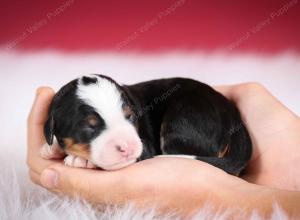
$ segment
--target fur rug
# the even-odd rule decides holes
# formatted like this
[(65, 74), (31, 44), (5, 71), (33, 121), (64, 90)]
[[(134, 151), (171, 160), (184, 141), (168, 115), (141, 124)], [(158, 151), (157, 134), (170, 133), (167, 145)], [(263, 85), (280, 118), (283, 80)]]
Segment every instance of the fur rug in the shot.
[[(0, 190), (0, 219), (5, 220), (7, 219), (12, 220), (24, 219), (22, 220), (61, 220), (63, 219), (94, 220), (98, 219), (103, 220), (111, 219), (115, 220), (119, 219), (146, 220), (165, 220), (182, 219), (174, 213), (170, 213), (163, 215), (157, 215), (155, 209), (150, 207), (149, 210), (141, 210), (137, 209), (131, 204), (121, 208), (113, 207), (110, 206), (99, 209), (92, 208), (88, 203), (80, 200), (73, 200), (66, 198), (61, 198), (47, 191), (40, 187), (33, 185), (29, 180), (27, 176), (27, 171), (25, 167), (18, 166), (10, 164), (0, 164), (5, 167), (1, 169)], [(212, 219), (219, 220), (226, 219), (232, 211), (230, 209), (220, 212), (213, 212), (211, 206), (207, 205), (200, 210), (192, 219)], [(276, 205), (274, 205), (274, 210), (271, 219), (288, 219), (284, 212)], [(254, 209), (250, 219), (252, 220), (261, 219)], [(243, 210), (240, 210), (240, 218), (244, 220), (244, 215)]]
[[(97, 209), (93, 208), (87, 203), (81, 200), (73, 200), (66, 198), (60, 198), (57, 196), (40, 187), (36, 186), (29, 181), (27, 174), (27, 170), (24, 166), (8, 164), (10, 163), (2, 164), (0, 186), (0, 220), (17, 220), (21, 219), (26, 220), (61, 220), (65, 219), (92, 220), (105, 220), (109, 219), (116, 220), (121, 219), (142, 220), (165, 220), (182, 219), (174, 213), (168, 213), (164, 215), (157, 215), (155, 209), (150, 207), (148, 210), (140, 210), (135, 208), (131, 203), (124, 207), (120, 208), (110, 206)], [(217, 212), (213, 211), (211, 205), (207, 205), (198, 211), (198, 213), (191, 219), (209, 219), (220, 220), (227, 219), (232, 210), (221, 211)], [(285, 213), (275, 203), (273, 213), (271, 219), (288, 219)], [(250, 218), (252, 220), (262, 219), (254, 210)], [(245, 219), (243, 210), (240, 210), (240, 219)]]
[[(271, 92), (296, 113), (300, 115), (300, 105), (296, 92), (300, 85), (300, 58), (297, 54), (287, 53), (269, 57), (252, 54), (244, 55), (240, 54), (234, 55), (228, 55), (220, 53), (210, 54), (197, 54), (175, 53), (158, 55), (122, 54), (103, 53), (95, 54), (66, 54), (49, 52), (35, 53), (0, 52), (1, 83), (0, 90), (1, 97), (0, 120), (2, 127), (0, 134), (0, 219), (89, 219), (180, 219), (173, 212), (162, 216), (157, 216), (154, 208), (150, 207), (147, 211), (137, 210), (132, 204), (122, 208), (110, 207), (103, 208), (99, 212), (83, 201), (60, 198), (31, 183), (27, 175), (27, 169), (25, 161), (26, 149), (26, 120), (35, 92), (35, 88), (41, 85), (48, 85), (57, 89), (66, 82), (81, 74), (90, 73), (103, 73), (111, 76), (119, 82), (132, 83), (155, 78), (178, 76), (194, 78), (209, 84), (229, 84), (250, 81), (258, 81), (263, 83)], [(227, 210), (223, 212), (212, 212), (212, 208), (208, 205), (199, 210), (193, 219), (226, 219), (232, 210)], [(272, 219), (287, 219), (286, 214), (275, 204)], [(260, 219), (253, 209), (252, 219)], [(241, 219), (244, 213), (241, 209)]]

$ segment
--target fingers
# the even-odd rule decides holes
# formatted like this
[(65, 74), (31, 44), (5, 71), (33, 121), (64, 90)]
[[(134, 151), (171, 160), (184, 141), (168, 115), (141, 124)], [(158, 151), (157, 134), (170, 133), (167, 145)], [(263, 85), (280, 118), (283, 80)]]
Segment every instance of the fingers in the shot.
[(239, 109), (243, 117), (245, 123), (251, 128), (255, 130), (257, 125), (263, 125), (267, 127), (272, 126), (277, 126), (281, 128), (285, 127), (284, 125), (289, 123), (291, 120), (295, 120), (298, 117), (288, 109), (265, 88), (265, 87), (258, 83), (245, 83), (232, 86), (219, 86), (215, 88), (228, 98), (235, 102)]
[(43, 128), (44, 124), (47, 119), (48, 109), (54, 95), (54, 91), (50, 88), (44, 87), (40, 87), (37, 91), (36, 97), (30, 113), (28, 119), (28, 144), (34, 148), (39, 148), (45, 141), (43, 133)]
[(30, 168), (29, 171), (29, 176), (32, 182), (36, 184), (41, 185), (40, 180), (40, 175), (32, 170)]
[(296, 115), (287, 108), (277, 99), (263, 86), (257, 83), (247, 83), (234, 86), (230, 93), (231, 97), (237, 104), (246, 122), (252, 128), (259, 124), (263, 125), (262, 129), (269, 128), (271, 125), (273, 129), (279, 130), (285, 128), (290, 122), (296, 118)]
[(54, 91), (50, 88), (44, 87), (40, 87), (37, 91), (36, 97), (30, 113), (28, 118), (27, 127), (28, 125), (27, 134), (27, 146), (28, 144), (27, 153), (27, 163), (31, 169), (38, 173), (39, 173), (46, 167), (54, 162), (45, 160), (40, 157), (40, 150), (41, 146), (45, 143), (45, 140), (43, 132), (43, 128), (44, 124), (47, 119), (48, 109), (54, 95)]
[(122, 172), (118, 171), (113, 172), (97, 170), (87, 169), (73, 168), (69, 167), (59, 164), (45, 169), (42, 173), (40, 177), (40, 181), (41, 185), (50, 190), (56, 192), (73, 197), (79, 196), (91, 202), (115, 202), (119, 203), (123, 199), (121, 196), (124, 192), (122, 185), (122, 176), (123, 178)]

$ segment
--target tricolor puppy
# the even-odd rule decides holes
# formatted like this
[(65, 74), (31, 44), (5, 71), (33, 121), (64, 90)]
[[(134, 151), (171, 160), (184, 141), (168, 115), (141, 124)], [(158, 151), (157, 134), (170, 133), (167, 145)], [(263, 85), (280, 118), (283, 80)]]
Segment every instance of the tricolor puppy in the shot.
[(238, 175), (245, 167), (251, 156), (252, 150), (250, 137), (242, 121), (238, 110), (233, 103), (207, 85), (190, 79), (178, 78), (155, 80), (132, 85), (120, 85), (110, 78), (102, 75), (89, 75), (74, 80), (67, 84), (55, 95), (49, 110), (49, 117), (45, 125), (44, 130), (47, 143), (42, 150), (42, 156), (46, 158), (56, 158), (66, 154), (65, 165), (90, 168), (97, 167), (107, 170), (113, 170), (122, 168), (138, 161), (160, 155), (182, 155), (203, 161), (220, 168), (231, 174)]

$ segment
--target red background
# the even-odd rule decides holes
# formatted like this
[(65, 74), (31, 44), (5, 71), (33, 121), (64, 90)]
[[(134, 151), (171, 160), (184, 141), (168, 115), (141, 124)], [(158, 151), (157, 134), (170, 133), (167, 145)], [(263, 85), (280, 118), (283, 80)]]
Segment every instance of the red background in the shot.
[[(226, 0), (214, 1), (207, 0), (203, 1), (191, 0), (186, 0), (182, 5), (166, 16), (144, 33), (140, 33), (137, 38), (129, 41), (120, 51), (136, 50), (149, 52), (179, 49), (212, 51), (216, 49), (226, 49), (230, 44), (238, 41), (253, 27), (268, 19), (271, 13), (277, 11), (284, 5), (290, 2), (285, 0), (264, 0), (230, 1)], [(130, 37), (134, 32), (157, 17), (158, 13), (162, 12), (178, 1), (174, 0), (157, 0), (145, 1), (139, 0), (119, 1), (115, 0), (101, 1), (94, 0), (86, 1), (74, 0), (74, 2), (61, 13), (50, 20), (36, 31), (17, 43), (15, 48), (24, 49), (40, 49), (57, 48), (69, 51), (78, 50), (117, 50), (116, 46)], [(259, 31), (240, 43), (233, 51), (252, 51), (266, 53), (280, 52), (290, 49), (300, 52), (300, 3), (299, 1), (285, 13), (273, 20)], [(43, 19), (47, 18), (47, 13), (52, 12), (67, 1), (60, 0), (42, 1), (26, 1), (8, 0), (0, 2), (0, 44), (6, 44), (20, 37), (27, 29)]]

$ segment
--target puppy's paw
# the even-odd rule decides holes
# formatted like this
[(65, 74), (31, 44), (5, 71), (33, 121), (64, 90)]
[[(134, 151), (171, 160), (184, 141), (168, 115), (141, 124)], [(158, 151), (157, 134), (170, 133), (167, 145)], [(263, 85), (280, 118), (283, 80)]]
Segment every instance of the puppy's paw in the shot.
[(73, 167), (84, 168), (88, 168), (92, 169), (97, 167), (96, 166), (88, 160), (82, 158), (77, 156), (71, 155), (67, 155), (69, 156), (65, 157), (64, 161), (65, 165)]
[(64, 158), (65, 154), (64, 152), (57, 143), (55, 143), (52, 145), (51, 146), (46, 143), (46, 144), (43, 145), (40, 151), (40, 154), (42, 158), (47, 159), (60, 159)]

